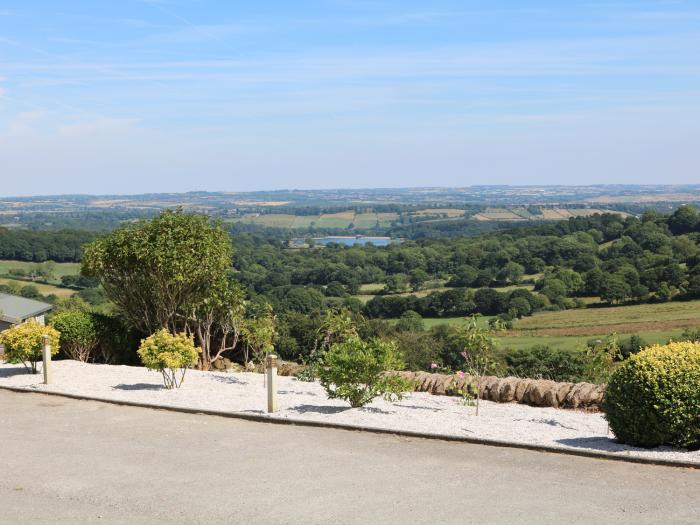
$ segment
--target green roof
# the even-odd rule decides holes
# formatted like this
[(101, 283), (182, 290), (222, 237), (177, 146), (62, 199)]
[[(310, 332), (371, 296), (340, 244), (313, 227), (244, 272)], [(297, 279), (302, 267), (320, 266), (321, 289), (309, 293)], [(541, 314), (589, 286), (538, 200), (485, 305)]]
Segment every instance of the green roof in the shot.
[(43, 314), (53, 308), (50, 304), (34, 300), (8, 294), (0, 293), (0, 320), (11, 323), (19, 323), (29, 318)]

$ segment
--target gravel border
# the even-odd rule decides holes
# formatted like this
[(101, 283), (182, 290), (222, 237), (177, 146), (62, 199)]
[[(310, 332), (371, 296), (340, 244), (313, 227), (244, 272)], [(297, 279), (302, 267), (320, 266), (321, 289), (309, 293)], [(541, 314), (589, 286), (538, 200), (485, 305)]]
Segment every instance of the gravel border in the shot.
[[(280, 411), (274, 414), (263, 412), (265, 395), (261, 374), (239, 373), (235, 374), (190, 371), (181, 390), (167, 391), (160, 386), (160, 375), (140, 367), (83, 364), (72, 361), (56, 361), (54, 365), (54, 385), (42, 385), (42, 375), (25, 375), (19, 365), (0, 365), (0, 388), (17, 392), (32, 392), (153, 409), (161, 409), (244, 419), (252, 421), (342, 429), (524, 449), (630, 462), (700, 469), (700, 451), (687, 451), (665, 447), (649, 450), (621, 445), (603, 433), (605, 422), (601, 414), (572, 410), (532, 407), (516, 404), (499, 404), (482, 400), (482, 416), (473, 416), (473, 408), (462, 406), (459, 399), (414, 392), (396, 404), (378, 400), (361, 409), (349, 409), (345, 403), (326, 399), (320, 385), (283, 377), (278, 378)], [(465, 421), (473, 429), (463, 428)]]

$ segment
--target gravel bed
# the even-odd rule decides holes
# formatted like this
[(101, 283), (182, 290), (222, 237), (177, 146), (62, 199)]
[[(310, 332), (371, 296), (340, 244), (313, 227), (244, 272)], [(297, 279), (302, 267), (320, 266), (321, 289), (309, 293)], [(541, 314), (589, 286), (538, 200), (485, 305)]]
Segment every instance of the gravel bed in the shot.
[[(647, 450), (616, 443), (601, 413), (534, 407), (518, 404), (504, 404), (482, 401), (480, 415), (476, 417), (474, 407), (464, 406), (460, 398), (412, 392), (402, 400), (392, 403), (379, 399), (362, 408), (351, 408), (342, 401), (327, 399), (324, 391), (318, 383), (303, 382), (291, 377), (278, 377), (280, 411), (268, 417), (313, 421), (481, 439), (599, 452), (657, 460), (700, 463), (700, 452), (664, 447)], [(73, 361), (55, 361), (53, 365), (54, 385), (42, 385), (42, 375), (29, 375), (21, 365), (0, 364), (0, 386), (9, 386), (34, 391), (45, 391), (164, 406), (261, 415), (266, 416), (266, 393), (262, 374), (188, 371), (182, 389), (164, 390), (160, 373), (138, 367), (86, 364)]]

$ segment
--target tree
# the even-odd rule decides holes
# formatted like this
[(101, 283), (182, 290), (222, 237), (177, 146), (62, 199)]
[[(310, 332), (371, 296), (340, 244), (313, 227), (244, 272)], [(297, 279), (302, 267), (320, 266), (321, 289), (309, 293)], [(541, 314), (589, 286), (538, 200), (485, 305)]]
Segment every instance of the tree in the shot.
[(213, 226), (206, 216), (169, 210), (152, 220), (139, 222), (131, 226), (120, 228), (93, 242), (85, 248), (82, 271), (88, 276), (98, 278), (106, 293), (132, 325), (144, 333), (150, 333), (165, 327), (174, 333), (181, 329), (192, 305), (200, 304), (210, 295), (212, 284), (220, 280), (231, 266), (232, 250), (229, 235), (219, 226)]
[(29, 373), (37, 374), (37, 364), (43, 357), (43, 337), (48, 335), (51, 348), (51, 355), (58, 353), (60, 333), (54, 328), (50, 326), (44, 326), (33, 320), (31, 320), (12, 327), (0, 333), (0, 345), (4, 345), (7, 360), (11, 363), (22, 363)]
[(682, 234), (695, 231), (700, 221), (700, 215), (695, 207), (688, 205), (682, 205), (668, 218), (668, 226), (674, 234)]
[(51, 320), (51, 325), (60, 332), (60, 348), (72, 359), (83, 362), (87, 362), (93, 360), (95, 351), (99, 344), (99, 328), (92, 314), (88, 312), (80, 310), (67, 310), (57, 313)]
[(606, 275), (601, 286), (600, 297), (605, 301), (611, 304), (619, 303), (624, 301), (631, 296), (632, 292), (631, 288), (621, 275), (614, 274), (612, 275)]
[(423, 319), (416, 311), (408, 310), (402, 314), (398, 321), (396, 325), (396, 330), (400, 332), (412, 331), (416, 332), (420, 332), (424, 330), (424, 326)]
[(194, 333), (201, 348), (199, 365), (202, 370), (209, 370), (214, 362), (221, 358), (224, 353), (235, 349), (238, 345), (242, 330), (245, 315), (244, 292), (240, 285), (224, 277), (214, 284), (208, 296), (198, 304), (193, 306), (188, 321), (188, 329)]
[(183, 333), (174, 335), (169, 333), (167, 329), (161, 329), (142, 341), (138, 353), (143, 363), (148, 369), (161, 371), (166, 389), (179, 388), (183, 383), (187, 369), (196, 363), (200, 349), (195, 346), (192, 338)]

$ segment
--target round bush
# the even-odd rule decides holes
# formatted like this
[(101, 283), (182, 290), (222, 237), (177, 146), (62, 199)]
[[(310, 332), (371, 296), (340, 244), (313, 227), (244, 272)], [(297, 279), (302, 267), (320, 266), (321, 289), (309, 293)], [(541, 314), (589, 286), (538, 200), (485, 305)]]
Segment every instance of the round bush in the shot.
[(620, 441), (634, 446), (651, 447), (666, 445), (690, 448), (700, 447), (700, 344), (689, 342), (677, 342), (661, 346), (652, 346), (631, 357), (616, 370), (607, 387), (603, 408), (612, 431)]

